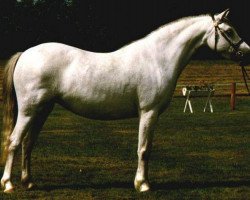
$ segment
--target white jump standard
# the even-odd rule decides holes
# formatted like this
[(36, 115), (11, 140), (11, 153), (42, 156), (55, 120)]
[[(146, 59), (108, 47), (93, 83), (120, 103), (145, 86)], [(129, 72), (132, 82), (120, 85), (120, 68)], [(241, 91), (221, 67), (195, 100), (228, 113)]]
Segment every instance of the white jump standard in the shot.
[(213, 108), (211, 100), (211, 98), (214, 94), (214, 88), (210, 86), (201, 86), (203, 87), (195, 86), (187, 86), (183, 88), (182, 91), (183, 96), (186, 96), (186, 100), (183, 112), (186, 112), (187, 106), (188, 104), (190, 112), (193, 113), (193, 110), (191, 102), (192, 97), (207, 97), (204, 109), (203, 111), (206, 112), (207, 107), (209, 104), (210, 112), (213, 113)]

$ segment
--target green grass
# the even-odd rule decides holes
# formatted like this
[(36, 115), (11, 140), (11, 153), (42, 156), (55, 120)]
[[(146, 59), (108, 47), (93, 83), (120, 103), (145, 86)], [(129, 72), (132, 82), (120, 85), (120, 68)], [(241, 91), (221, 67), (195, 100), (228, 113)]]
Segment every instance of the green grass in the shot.
[[(250, 162), (249, 158), (250, 148), (250, 97), (242, 97), (237, 99), (237, 109), (232, 113), (229, 108), (229, 98), (213, 98), (214, 113), (203, 113), (202, 108), (205, 100), (200, 98), (194, 99), (193, 103), (195, 114), (182, 113), (185, 98), (174, 98), (170, 107), (160, 118), (155, 132), (154, 145), (150, 161), (150, 178), (153, 190), (144, 194), (137, 193), (133, 187), (133, 182), (137, 164), (137, 139), (138, 119), (102, 122), (85, 119), (72, 114), (58, 106), (55, 109), (48, 119), (35, 147), (32, 158), (33, 164), (33, 177), (39, 188), (33, 191), (25, 191), (20, 185), (20, 151), (14, 167), (13, 180), (17, 188), (16, 192), (10, 195), (0, 193), (0, 199), (125, 199), (250, 199)], [(0, 171), (3, 172), (3, 166)]]

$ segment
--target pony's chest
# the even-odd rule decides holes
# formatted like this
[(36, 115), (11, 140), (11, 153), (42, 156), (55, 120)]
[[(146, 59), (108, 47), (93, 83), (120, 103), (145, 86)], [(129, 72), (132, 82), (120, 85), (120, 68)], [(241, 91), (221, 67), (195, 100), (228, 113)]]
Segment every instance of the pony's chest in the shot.
[(176, 86), (176, 83), (177, 79), (172, 76), (168, 77), (159, 74), (157, 78), (157, 73), (154, 73), (154, 78), (149, 79), (145, 79), (143, 83), (138, 89), (139, 104), (141, 109), (149, 109), (156, 108), (159, 110), (165, 110), (171, 100), (172, 97)]

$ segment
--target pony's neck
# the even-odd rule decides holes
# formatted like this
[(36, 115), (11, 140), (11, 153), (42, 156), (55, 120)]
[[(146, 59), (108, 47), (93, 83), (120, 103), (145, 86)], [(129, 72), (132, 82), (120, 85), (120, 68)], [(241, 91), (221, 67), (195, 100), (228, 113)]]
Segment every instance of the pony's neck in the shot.
[(201, 46), (206, 43), (207, 33), (211, 30), (207, 27), (210, 27), (212, 23), (211, 22), (212, 19), (206, 15), (201, 16), (184, 18), (176, 22), (171, 23), (162, 27), (149, 35), (154, 41), (155, 46), (156, 50), (155, 52), (162, 52), (156, 55), (161, 63), (161, 65), (166, 71), (173, 70), (179, 74), (183, 69), (186, 65), (197, 48)]

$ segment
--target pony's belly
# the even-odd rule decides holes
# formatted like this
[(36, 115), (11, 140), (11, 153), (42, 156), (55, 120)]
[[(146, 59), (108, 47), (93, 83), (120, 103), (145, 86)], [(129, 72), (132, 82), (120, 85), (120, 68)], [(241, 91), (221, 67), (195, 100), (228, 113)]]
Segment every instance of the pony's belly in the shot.
[(131, 101), (125, 99), (121, 99), (114, 101), (103, 101), (101, 102), (89, 101), (66, 99), (62, 99), (58, 101), (58, 103), (67, 109), (74, 113), (87, 118), (101, 120), (110, 120), (121, 119), (137, 117), (138, 115), (138, 110), (136, 104)]

